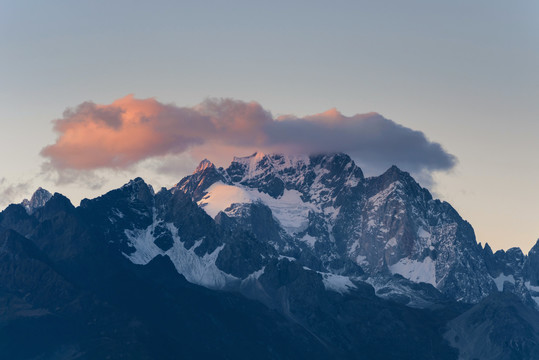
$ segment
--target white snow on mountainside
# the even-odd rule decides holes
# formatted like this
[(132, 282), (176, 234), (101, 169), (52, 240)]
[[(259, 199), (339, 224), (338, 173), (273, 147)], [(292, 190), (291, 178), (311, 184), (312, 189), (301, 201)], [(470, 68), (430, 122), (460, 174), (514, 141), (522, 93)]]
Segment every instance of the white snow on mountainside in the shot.
[(24, 199), (21, 203), (25, 209), (28, 214), (33, 213), (37, 209), (44, 206), (48, 200), (52, 197), (51, 193), (45, 189), (39, 187), (32, 196), (30, 200)]
[[(153, 220), (153, 225), (128, 228), (124, 234), (136, 252), (124, 254), (135, 263), (145, 264), (159, 254), (169, 256), (178, 270), (188, 281), (208, 287), (222, 289), (242, 282), (250, 274), (269, 264), (268, 260), (286, 258), (321, 274), (327, 290), (343, 293), (353, 288), (356, 281), (365, 281), (374, 286), (377, 295), (418, 307), (434, 304), (436, 296), (445, 296), (462, 302), (476, 303), (493, 292), (502, 291), (507, 281), (524, 294), (539, 296), (528, 287), (519, 285), (516, 277), (491, 274), (471, 226), (447, 203), (435, 199), (407, 173), (393, 166), (380, 176), (365, 178), (360, 168), (345, 154), (314, 155), (310, 157), (255, 153), (251, 156), (236, 158), (227, 169), (215, 167), (210, 161), (204, 160), (193, 174), (182, 179), (169, 193), (180, 192), (196, 203), (208, 216), (217, 221), (211, 223), (220, 229), (246, 231), (246, 239), (214, 239), (211, 252), (195, 251), (205, 236), (203, 231), (194, 237), (179, 238), (179, 233), (170, 222), (175, 220), (169, 215)], [(168, 228), (173, 235), (173, 245), (165, 251), (156, 244), (155, 227)], [(194, 220), (193, 225), (206, 224), (205, 220)], [(240, 263), (234, 257), (239, 251), (242, 258)], [(241, 270), (239, 263), (248, 265), (248, 270)], [(227, 217), (216, 217), (222, 211)], [(183, 232), (181, 222), (176, 223)], [(241, 246), (234, 241), (244, 241)]]
[[(154, 223), (145, 229), (125, 230), (125, 234), (131, 245), (136, 249), (134, 253), (125, 256), (136, 264), (145, 265), (158, 255), (168, 255), (179, 273), (183, 275), (189, 282), (193, 283), (214, 289), (224, 289), (229, 283), (238, 282), (237, 278), (225, 273), (218, 268), (215, 263), (220, 251), (222, 250), (222, 246), (212, 252), (201, 257), (197, 255), (194, 251), (200, 244), (202, 240), (197, 241), (189, 250), (185, 248), (178, 235), (178, 230), (173, 224), (167, 223), (154, 219)], [(173, 236), (173, 244), (171, 248), (165, 252), (154, 243), (155, 239), (154, 232), (157, 225), (165, 225)]]
[(304, 230), (308, 223), (308, 219), (309, 211), (317, 209), (313, 204), (303, 202), (301, 195), (297, 190), (285, 190), (282, 196), (276, 199), (255, 189), (248, 188), (240, 185), (229, 185), (218, 182), (209, 187), (205, 196), (197, 203), (204, 211), (213, 218), (220, 212), (225, 211), (233, 204), (260, 202), (264, 204), (270, 208), (274, 216), (280, 224), (290, 235)]
[[(378, 177), (364, 178), (360, 169), (346, 154), (332, 154), (307, 157), (256, 153), (248, 157), (235, 158), (229, 168), (219, 170), (223, 180), (215, 182), (205, 189), (204, 194), (196, 203), (213, 218), (221, 211), (232, 217), (242, 216), (241, 207), (230, 205), (246, 203), (261, 203), (270, 208), (273, 217), (292, 238), (287, 248), (294, 248), (294, 243), (306, 245), (314, 251), (314, 255), (330, 266), (323, 269), (341, 275), (342, 269), (328, 264), (351, 260), (369, 273), (398, 274), (415, 283), (428, 283), (442, 291), (446, 288), (454, 294), (450, 296), (468, 301), (478, 301), (496, 287), (476, 249), (465, 252), (463, 247), (474, 246), (473, 230), (448, 205), (436, 200), (407, 173), (394, 166)], [(479, 272), (479, 276), (469, 279), (469, 272)], [(274, 185), (280, 183), (285, 188), (279, 191)], [(461, 284), (455, 288), (454, 282)]]
[[(310, 157), (303, 155), (279, 155), (278, 157), (270, 155), (267, 155), (261, 152), (258, 152), (250, 156), (242, 157), (234, 157), (233, 162), (234, 163), (240, 164), (246, 167), (246, 171), (242, 180), (256, 178), (263, 174), (269, 170), (276, 173), (293, 168), (298, 168), (302, 166), (310, 166)], [(262, 161), (267, 161), (269, 165), (263, 166), (259, 166)]]
[(502, 273), (499, 276), (493, 279), (499, 291), (503, 291), (504, 283), (507, 282), (512, 283), (510, 284), (515, 284), (515, 279), (513, 275), (509, 275), (507, 276)]
[(327, 273), (320, 273), (322, 276), (323, 282), (326, 289), (332, 291), (344, 294), (350, 291), (350, 289), (354, 289), (357, 288), (352, 282), (349, 277)]
[(414, 282), (418, 283), (422, 282), (431, 284), (436, 287), (435, 262), (431, 258), (427, 256), (423, 261), (412, 260), (408, 258), (401, 259), (397, 263), (390, 266), (391, 273), (401, 275), (405, 278)]

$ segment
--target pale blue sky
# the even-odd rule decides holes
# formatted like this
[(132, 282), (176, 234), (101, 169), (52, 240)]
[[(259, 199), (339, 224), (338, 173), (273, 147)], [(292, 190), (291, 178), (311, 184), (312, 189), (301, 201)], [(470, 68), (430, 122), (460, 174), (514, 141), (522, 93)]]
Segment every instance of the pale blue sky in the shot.
[[(479, 241), (500, 249), (520, 245), (527, 252), (539, 235), (539, 142), (539, 1), (271, 1), (10, 1), (0, 0), (0, 191), (5, 195), (0, 201), (19, 201), (40, 185), (68, 195), (77, 203), (81, 197), (97, 195), (140, 173), (157, 186), (170, 186), (194, 165), (187, 161), (175, 177), (159, 175), (143, 165), (129, 173), (101, 174), (109, 179), (103, 189), (90, 189), (85, 182), (59, 186), (39, 174), (42, 161), (38, 151), (55, 140), (51, 120), (61, 117), (64, 110), (89, 100), (106, 105), (132, 92), (139, 98), (154, 97), (161, 102), (193, 107), (208, 97), (230, 97), (246, 101), (255, 100), (275, 115), (288, 114), (305, 115), (319, 113), (335, 107), (346, 115), (375, 111), (403, 125), (421, 131), (457, 157), (460, 163), (449, 173), (436, 173), (435, 194), (449, 201), (474, 227)], [(26, 184), (15, 189), (9, 185)]]

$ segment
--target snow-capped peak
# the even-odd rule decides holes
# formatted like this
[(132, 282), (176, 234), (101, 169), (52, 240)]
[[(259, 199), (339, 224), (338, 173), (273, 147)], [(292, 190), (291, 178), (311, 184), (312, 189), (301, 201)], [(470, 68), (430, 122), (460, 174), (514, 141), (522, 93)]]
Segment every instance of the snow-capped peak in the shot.
[(37, 208), (43, 207), (46, 203), (52, 196), (50, 192), (43, 188), (39, 187), (32, 196), (30, 200), (24, 199), (21, 203), (26, 210), (29, 214), (33, 213)]
[(266, 161), (268, 165), (270, 165), (278, 170), (283, 168), (292, 167), (300, 163), (307, 165), (309, 164), (309, 156), (305, 155), (296, 155), (277, 153), (271, 154), (267, 154), (260, 152), (256, 152), (250, 156), (242, 157), (234, 157), (232, 163), (235, 163), (244, 165), (251, 169), (255, 169), (259, 164), (267, 164), (263, 161)]
[(256, 152), (251, 155), (242, 157), (234, 156), (234, 157), (232, 162), (245, 164), (249, 164), (253, 162), (258, 162), (263, 159), (266, 155), (262, 152)]
[(229, 168), (233, 174), (241, 176), (240, 178), (235, 177), (235, 181), (243, 181), (255, 179), (271, 174), (277, 174), (289, 169), (296, 168), (296, 169), (310, 165), (310, 157), (306, 155), (272, 154), (265, 154), (261, 152), (257, 152), (249, 156), (243, 157), (235, 157)]

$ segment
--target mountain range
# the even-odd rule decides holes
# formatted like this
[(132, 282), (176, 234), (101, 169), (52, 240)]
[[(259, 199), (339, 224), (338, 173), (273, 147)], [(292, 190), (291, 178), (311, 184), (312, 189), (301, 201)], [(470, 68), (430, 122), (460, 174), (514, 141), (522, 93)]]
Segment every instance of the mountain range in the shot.
[(84, 199), (77, 208), (65, 196), (39, 188), (30, 200), (8, 206), (0, 215), (0, 357), (12, 359), (175, 359), (179, 358), (260, 359), (539, 359), (539, 241), (526, 256), (519, 248), (493, 252), (489, 245), (478, 244), (472, 227), (449, 203), (436, 200), (407, 173), (394, 166), (381, 175), (368, 178), (346, 153), (303, 156), (256, 153), (247, 157), (236, 157), (225, 170), (204, 159), (193, 173), (171, 187), (156, 191), (140, 177), (95, 199)]

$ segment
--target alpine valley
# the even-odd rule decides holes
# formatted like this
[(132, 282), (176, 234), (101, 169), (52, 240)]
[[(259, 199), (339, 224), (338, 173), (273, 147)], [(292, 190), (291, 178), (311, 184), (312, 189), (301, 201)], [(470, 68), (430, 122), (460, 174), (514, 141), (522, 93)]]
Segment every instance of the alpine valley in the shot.
[(8, 206), (0, 215), (0, 359), (539, 359), (539, 242), (526, 256), (518, 247), (493, 253), (488, 244), (477, 244), (473, 228), (447, 203), (435, 199), (407, 173), (394, 166), (378, 177), (364, 177), (362, 170), (345, 154), (294, 156), (258, 153), (235, 159), (225, 170), (204, 159), (194, 172), (169, 189), (154, 190), (139, 177), (95, 199), (84, 199), (77, 208), (65, 196), (39, 188), (30, 200)]

